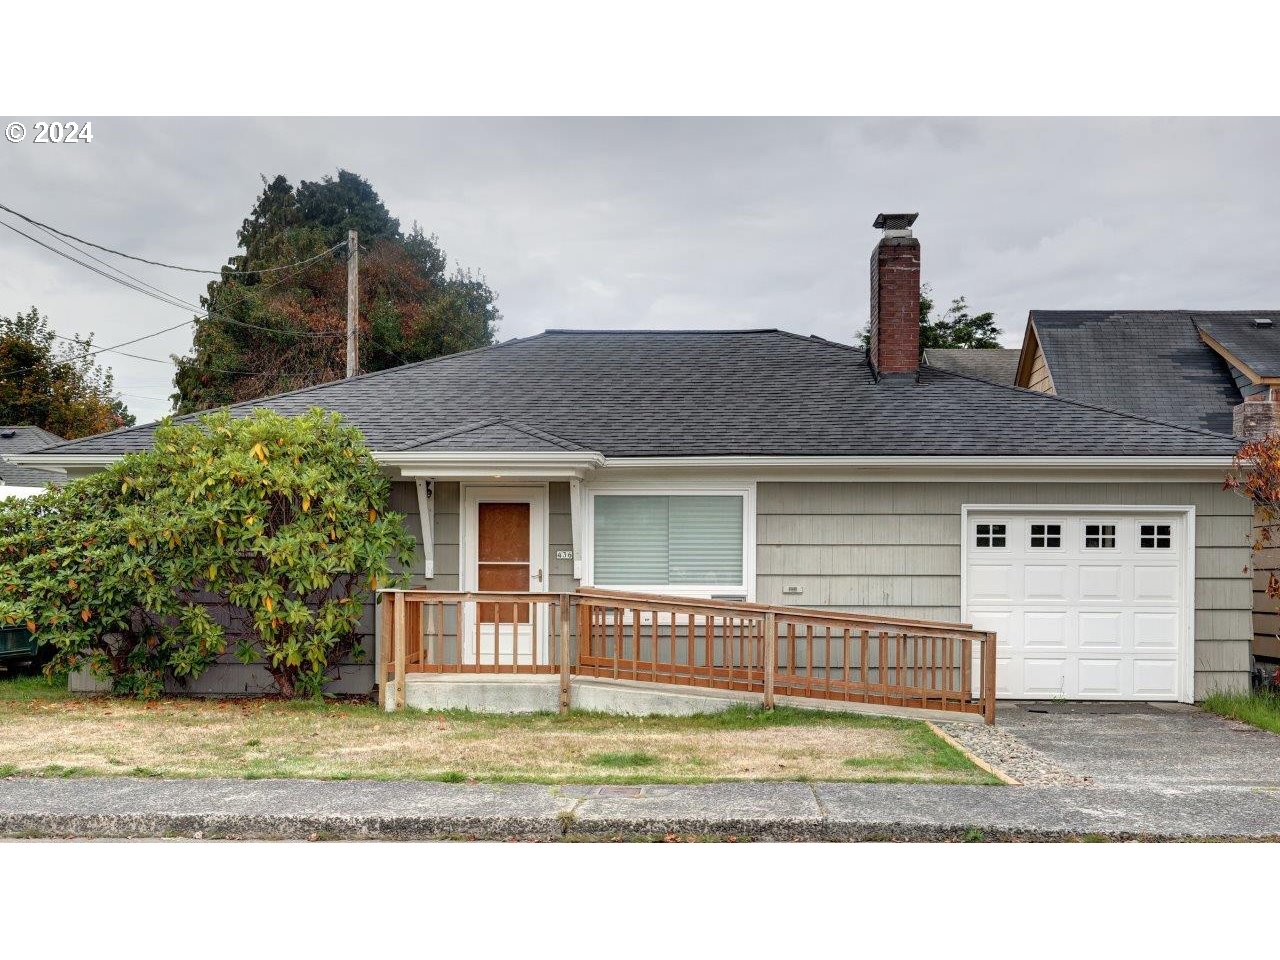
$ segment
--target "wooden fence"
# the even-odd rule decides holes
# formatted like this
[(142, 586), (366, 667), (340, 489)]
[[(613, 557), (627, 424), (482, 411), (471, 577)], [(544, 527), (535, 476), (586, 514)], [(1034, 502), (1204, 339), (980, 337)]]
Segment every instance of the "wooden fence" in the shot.
[(559, 674), (562, 709), (567, 710), (570, 679), (573, 675), (758, 693), (767, 709), (781, 695), (981, 714), (988, 723), (995, 722), (995, 636), (964, 625), (740, 602), (620, 592), (583, 587), (573, 594), (382, 591), (382, 652), (378, 665), (378, 684), (385, 705), (404, 705), (406, 676), (412, 673), (491, 674)]

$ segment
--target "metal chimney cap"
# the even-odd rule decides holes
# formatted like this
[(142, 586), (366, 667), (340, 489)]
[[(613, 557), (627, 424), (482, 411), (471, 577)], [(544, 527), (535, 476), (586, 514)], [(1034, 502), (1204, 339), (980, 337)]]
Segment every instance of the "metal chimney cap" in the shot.
[(919, 213), (879, 213), (873, 223), (873, 228), (888, 230), (909, 230), (918, 217)]

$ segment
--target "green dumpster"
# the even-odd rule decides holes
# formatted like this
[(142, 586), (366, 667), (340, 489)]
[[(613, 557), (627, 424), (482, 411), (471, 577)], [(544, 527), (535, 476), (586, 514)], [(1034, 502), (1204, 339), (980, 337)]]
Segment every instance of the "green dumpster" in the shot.
[(38, 639), (24, 625), (14, 627), (0, 627), (0, 665), (6, 668), (9, 673), (15, 673), (39, 661)]

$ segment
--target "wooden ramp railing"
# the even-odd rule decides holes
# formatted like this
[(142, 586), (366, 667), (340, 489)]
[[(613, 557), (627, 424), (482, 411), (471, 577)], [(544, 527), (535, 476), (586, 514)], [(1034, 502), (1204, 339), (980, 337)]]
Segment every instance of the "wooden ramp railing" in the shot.
[(989, 724), (995, 721), (995, 635), (965, 625), (722, 600), (708, 600), (583, 588), (573, 594), (412, 591), (381, 591), (381, 654), (378, 659), (378, 687), (388, 710), (405, 703), (405, 677), (412, 673), (489, 674), (560, 674), (562, 708), (567, 710), (571, 675), (759, 693), (766, 708), (772, 708), (777, 696), (805, 697), (981, 714)]

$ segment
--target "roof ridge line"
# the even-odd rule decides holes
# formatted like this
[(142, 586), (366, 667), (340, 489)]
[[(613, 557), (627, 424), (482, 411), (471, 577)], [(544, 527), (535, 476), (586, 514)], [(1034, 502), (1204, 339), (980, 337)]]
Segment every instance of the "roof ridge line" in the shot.
[(575, 451), (586, 449), (576, 442), (514, 419), (507, 418), (503, 421), (504, 425), (523, 433), (530, 437), (552, 443), (566, 450)]
[(1187, 433), (1219, 439), (1238, 440), (1234, 436), (1147, 417), (1127, 411), (1033, 390), (1014, 385), (1004, 384), (930, 365), (928, 369), (940, 374), (978, 382), (1024, 395), (1039, 397), (1090, 410), (1119, 416), (1136, 421), (1179, 430)]
[(422, 445), (465, 433), (506, 422), (506, 418), (497, 416), (467, 423), (454, 428), (414, 438), (390, 448), (392, 452), (408, 450)]
[(658, 334), (669, 335), (727, 335), (753, 333), (765, 333), (786, 332), (775, 328), (735, 328), (731, 329), (701, 328), (678, 329), (674, 328), (636, 328), (618, 329), (596, 328), (546, 328), (542, 334), (573, 334), (648, 335)]

